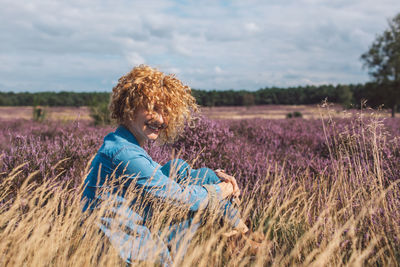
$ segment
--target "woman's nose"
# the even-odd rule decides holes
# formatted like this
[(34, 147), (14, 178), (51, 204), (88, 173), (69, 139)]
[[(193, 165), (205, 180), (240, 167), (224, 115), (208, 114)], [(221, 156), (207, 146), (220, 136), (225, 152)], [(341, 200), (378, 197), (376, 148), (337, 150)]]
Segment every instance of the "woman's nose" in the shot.
[(159, 124), (163, 124), (164, 123), (164, 119), (162, 114), (158, 113), (156, 113), (155, 119)]

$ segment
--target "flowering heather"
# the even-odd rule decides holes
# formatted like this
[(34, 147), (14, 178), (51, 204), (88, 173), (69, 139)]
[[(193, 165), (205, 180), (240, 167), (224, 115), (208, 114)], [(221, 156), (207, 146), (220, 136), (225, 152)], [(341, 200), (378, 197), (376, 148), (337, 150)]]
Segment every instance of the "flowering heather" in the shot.
[(22, 183), (24, 179), (30, 172), (38, 170), (39, 174), (36, 177), (41, 183), (45, 177), (53, 177), (59, 170), (63, 170), (63, 174), (59, 175), (58, 180), (71, 182), (75, 186), (81, 183), (82, 175), (85, 167), (88, 161), (93, 155), (101, 144), (103, 136), (113, 128), (96, 128), (91, 126), (86, 122), (77, 122), (68, 124), (48, 123), (37, 123), (27, 120), (18, 120), (20, 121), (3, 122), (1, 132), (0, 154), (4, 154), (0, 168), (0, 173), (7, 173), (21, 164), (26, 164), (21, 168), (22, 172), (15, 181), (16, 189)]
[[(214, 120), (199, 118), (195, 127), (186, 127), (185, 132), (175, 144), (159, 146), (155, 143), (147, 147), (150, 155), (162, 165), (174, 154), (192, 163), (195, 168), (206, 166), (215, 169), (220, 168), (234, 174), (243, 190), (242, 205), (244, 217), (251, 221), (253, 230), (263, 232), (267, 237), (264, 252), (253, 258), (248, 257), (244, 251), (229, 250), (229, 244), (220, 249), (219, 243), (213, 239), (199, 239), (183, 262), (201, 265), (218, 265), (237, 264), (261, 266), (268, 264), (273, 266), (292, 265), (349, 265), (353, 266), (374, 265), (400, 265), (400, 120), (355, 116), (350, 118), (316, 120), (307, 120), (299, 118), (274, 120), (260, 119), (232, 120)], [(113, 127), (93, 127), (88, 122), (60, 123), (55, 122), (35, 123), (27, 120), (3, 121), (0, 131), (0, 180), (2, 190), (0, 212), (20, 219), (20, 225), (33, 208), (13, 209), (19, 194), (23, 194), (22, 187), (33, 192), (50, 180), (49, 190), (60, 194), (72, 204), (65, 208), (65, 214), (75, 214), (71, 220), (80, 221), (79, 212), (69, 211), (73, 208), (80, 210), (74, 196), (78, 196), (88, 163), (101, 144), (104, 137)], [(97, 250), (98, 258), (85, 261), (79, 258), (91, 252), (82, 250), (72, 241), (78, 239), (82, 248), (88, 235), (80, 228), (79, 223), (73, 223), (70, 243), (61, 241), (59, 251), (65, 249), (74, 255), (74, 261), (62, 263), (67, 266), (85, 262), (91, 265), (121, 265), (116, 254), (109, 251), (105, 259)], [(0, 241), (0, 248), (5, 254), (16, 255), (21, 252), (9, 242)], [(5, 230), (0, 230), (0, 240), (20, 240)], [(4, 218), (0, 222), (0, 229), (9, 229), (8, 222)], [(0, 265), (13, 263), (10, 258), (0, 259)], [(27, 262), (36, 260), (34, 255), (23, 255)], [(56, 265), (58, 261), (53, 259), (40, 265)], [(62, 216), (59, 211), (48, 216)], [(25, 185), (28, 176), (31, 187)], [(58, 251), (54, 251), (54, 257), (59, 257)], [(14, 221), (17, 230), (18, 219)]]

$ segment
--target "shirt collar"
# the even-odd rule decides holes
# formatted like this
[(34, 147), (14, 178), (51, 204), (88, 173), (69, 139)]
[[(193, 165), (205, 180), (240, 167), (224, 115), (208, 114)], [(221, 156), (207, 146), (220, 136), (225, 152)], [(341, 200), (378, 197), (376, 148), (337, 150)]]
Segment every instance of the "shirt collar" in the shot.
[(140, 146), (137, 140), (133, 134), (124, 126), (123, 125), (119, 125), (115, 132), (118, 135), (122, 137), (128, 141), (128, 142), (133, 143), (139, 146)]

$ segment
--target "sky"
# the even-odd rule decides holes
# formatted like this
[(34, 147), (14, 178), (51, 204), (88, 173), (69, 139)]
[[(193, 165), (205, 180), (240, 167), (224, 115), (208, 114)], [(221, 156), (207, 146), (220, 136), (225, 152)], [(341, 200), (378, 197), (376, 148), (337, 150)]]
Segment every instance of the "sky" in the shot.
[(139, 64), (147, 64), (168, 74), (173, 73), (186, 84), (195, 89), (212, 90), (255, 90), (271, 86), (284, 87), (312, 85), (362, 83), (370, 80), (367, 69), (363, 69), (360, 55), (368, 50), (374, 39), (388, 27), (388, 20), (400, 12), (400, 0), (237, 0), (137, 0), (0, 0), (0, 91), (28, 92), (49, 91), (111, 91), (120, 77)]

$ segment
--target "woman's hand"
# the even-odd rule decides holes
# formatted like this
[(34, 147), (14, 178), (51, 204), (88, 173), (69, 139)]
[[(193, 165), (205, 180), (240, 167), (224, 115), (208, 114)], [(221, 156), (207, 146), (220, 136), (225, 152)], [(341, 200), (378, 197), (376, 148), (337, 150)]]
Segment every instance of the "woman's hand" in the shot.
[(216, 184), (220, 187), (222, 196), (223, 199), (228, 198), (233, 195), (233, 187), (231, 183), (227, 182), (223, 182)]
[(224, 182), (232, 184), (233, 188), (233, 191), (232, 196), (236, 198), (240, 196), (240, 190), (237, 183), (236, 179), (233, 176), (226, 174), (224, 170), (216, 169), (215, 172), (220, 179)]

